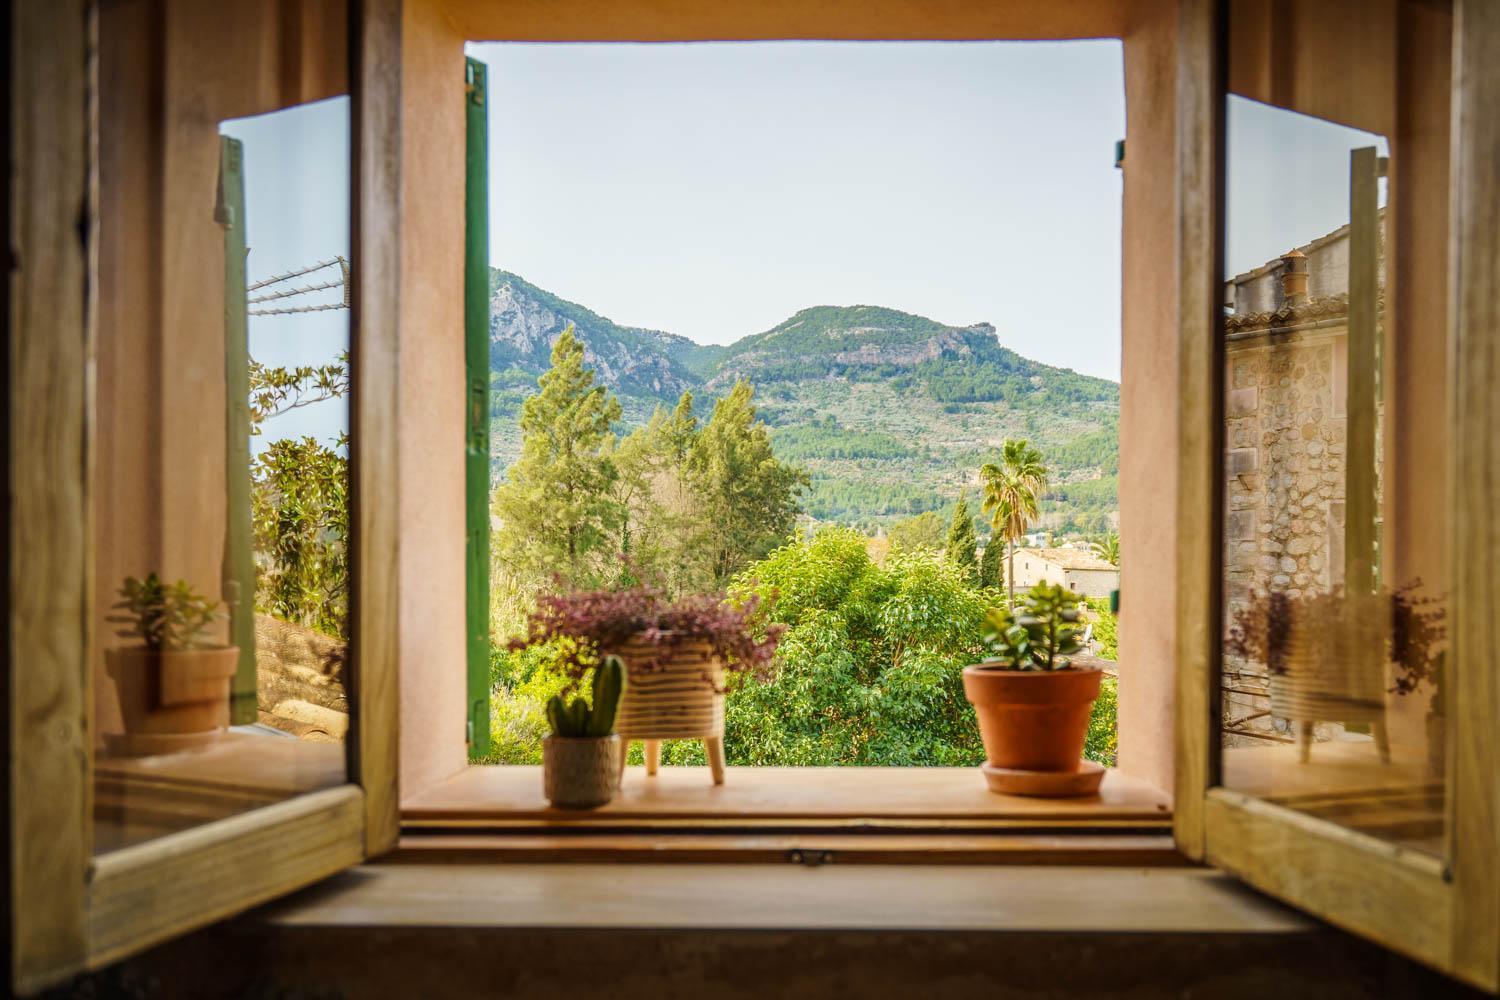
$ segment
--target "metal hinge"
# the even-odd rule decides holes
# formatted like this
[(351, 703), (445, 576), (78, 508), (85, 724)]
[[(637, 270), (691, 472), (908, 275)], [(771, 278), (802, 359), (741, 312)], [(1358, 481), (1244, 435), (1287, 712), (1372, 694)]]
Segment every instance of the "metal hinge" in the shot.
[(814, 850), (792, 849), (788, 854), (789, 863), (812, 867), (816, 867), (834, 862), (834, 855), (832, 851), (822, 850)]

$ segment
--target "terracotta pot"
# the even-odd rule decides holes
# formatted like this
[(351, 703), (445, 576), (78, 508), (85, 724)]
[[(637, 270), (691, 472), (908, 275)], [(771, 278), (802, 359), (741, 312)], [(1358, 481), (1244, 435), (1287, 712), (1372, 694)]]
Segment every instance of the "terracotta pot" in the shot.
[(543, 740), (544, 789), (546, 798), (555, 806), (561, 808), (594, 808), (609, 803), (618, 788), (621, 742), (617, 735), (595, 738), (569, 738), (550, 736)]
[(1086, 658), (1075, 658), (1072, 667), (1057, 671), (1018, 671), (997, 669), (980, 664), (966, 667), (963, 672), (965, 695), (974, 704), (987, 759), (992, 767), (1015, 770), (1073, 772), (1080, 767), (1093, 702), (1099, 694), (1103, 671)]
[(133, 735), (198, 734), (221, 730), (228, 726), (231, 683), (239, 662), (240, 650), (233, 646), (202, 649), (155, 651), (140, 646), (109, 650), (106, 654), (107, 671), (114, 682), (126, 732)]
[(675, 644), (635, 640), (608, 651), (620, 656), (626, 666), (628, 677), (616, 719), (616, 731), (623, 739), (697, 739), (722, 736), (724, 728), (724, 668), (705, 642), (690, 640)]

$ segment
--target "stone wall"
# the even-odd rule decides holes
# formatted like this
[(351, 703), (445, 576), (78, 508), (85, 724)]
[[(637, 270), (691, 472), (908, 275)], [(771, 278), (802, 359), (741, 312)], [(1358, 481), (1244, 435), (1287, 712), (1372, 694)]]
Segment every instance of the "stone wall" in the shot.
[[(1343, 410), (1341, 366), (1334, 362), (1343, 352), (1347, 331), (1342, 327), (1276, 334), (1263, 330), (1242, 330), (1226, 349), (1225, 531), (1224, 580), (1228, 620), (1253, 592), (1273, 589), (1293, 597), (1341, 583), (1346, 418)], [(1226, 656), (1223, 683), (1226, 728), (1268, 735), (1287, 734), (1287, 721), (1270, 715), (1266, 673), (1260, 664), (1241, 664)], [(1226, 745), (1264, 742), (1226, 732)]]

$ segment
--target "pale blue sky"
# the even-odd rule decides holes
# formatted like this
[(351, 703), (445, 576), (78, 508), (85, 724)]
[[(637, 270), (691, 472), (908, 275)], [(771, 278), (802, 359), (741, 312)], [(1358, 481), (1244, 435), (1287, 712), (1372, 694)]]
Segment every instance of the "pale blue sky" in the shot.
[[(253, 117), (223, 122), (220, 132), (242, 140), (244, 160), (249, 283), (350, 253), (350, 98), (340, 97)], [(287, 315), (249, 317), (249, 345), (252, 358), (270, 366), (314, 366), (331, 363), (349, 346), (349, 311), (336, 310)], [(266, 422), (262, 436), (251, 441), (257, 453), (271, 438), (313, 436), (328, 442), (348, 427), (348, 399), (337, 399), (287, 412)], [(275, 303), (251, 304), (250, 309), (339, 302), (340, 291), (333, 289), (297, 296)], [(276, 287), (282, 289), (336, 280), (337, 268), (328, 268)]]
[(1118, 41), (1060, 43), (722, 43), (679, 45), (471, 44), (469, 53), (489, 65), (491, 262), (621, 323), (665, 329), (704, 342), (723, 343), (770, 328), (801, 308), (819, 304), (891, 306), (952, 324), (993, 322), (1003, 343), (1032, 358), (1115, 379), (1119, 372), (1120, 174), (1113, 167), (1114, 142), (1124, 136), (1122, 54)]

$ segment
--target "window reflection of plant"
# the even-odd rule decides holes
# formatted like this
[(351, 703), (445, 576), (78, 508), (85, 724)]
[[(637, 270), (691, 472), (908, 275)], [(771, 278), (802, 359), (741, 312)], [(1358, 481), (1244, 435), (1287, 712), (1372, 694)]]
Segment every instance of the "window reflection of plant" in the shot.
[(1339, 643), (1355, 630), (1384, 625), (1384, 650), (1397, 671), (1390, 692), (1399, 695), (1410, 694), (1425, 682), (1438, 683), (1443, 654), (1440, 647), (1446, 636), (1446, 611), (1441, 598), (1420, 596), (1421, 582), (1419, 578), (1399, 588), (1376, 592), (1363, 607), (1374, 611), (1383, 607), (1387, 621), (1361, 620), (1348, 612), (1356, 610), (1342, 588), (1293, 596), (1281, 591), (1252, 591), (1248, 602), (1234, 613), (1226, 645), (1228, 653), (1264, 665), (1270, 675), (1279, 676), (1289, 673), (1288, 656), (1293, 626), (1316, 627), (1328, 643)]
[[(251, 480), (252, 523), (256, 558), (256, 611), (347, 639), (348, 582), (348, 434), (341, 432), (331, 447), (312, 437), (275, 439), (252, 461)], [(343, 351), (333, 364), (311, 367), (270, 367), (250, 362), (250, 418), (252, 435), (260, 435), (266, 419), (315, 403), (344, 396), (349, 392), (349, 354)]]

